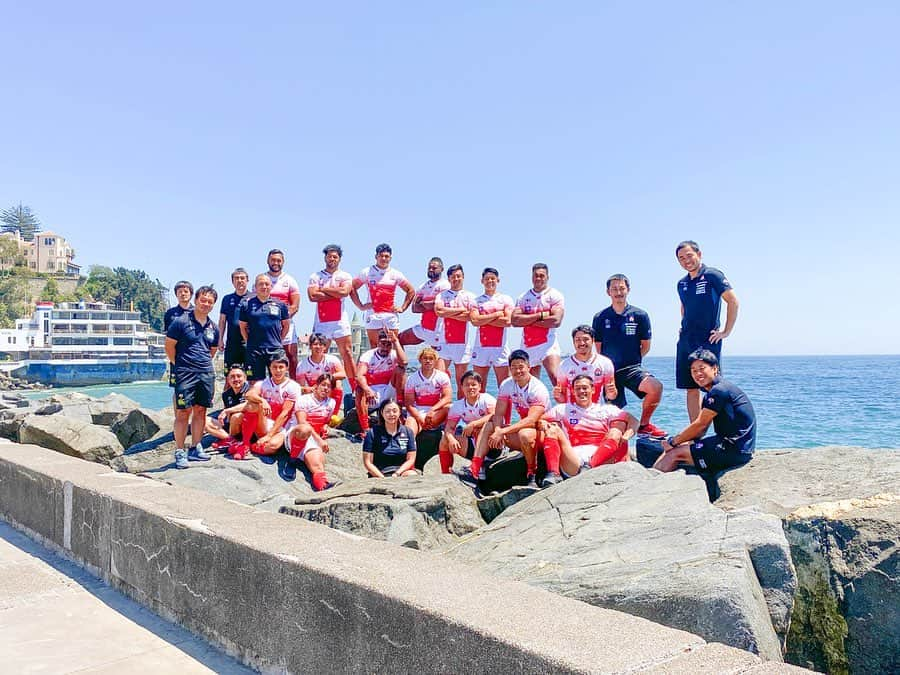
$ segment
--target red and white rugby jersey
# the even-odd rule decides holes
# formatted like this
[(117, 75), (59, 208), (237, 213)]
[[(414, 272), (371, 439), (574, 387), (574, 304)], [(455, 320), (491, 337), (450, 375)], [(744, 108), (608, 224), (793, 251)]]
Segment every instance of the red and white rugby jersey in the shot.
[(561, 423), (569, 438), (570, 442), (573, 446), (586, 445), (597, 445), (603, 441), (610, 429), (611, 423), (627, 420), (627, 413), (617, 407), (610, 404), (593, 403), (588, 408), (582, 408), (574, 403), (557, 404), (544, 415), (545, 419)]
[(395, 304), (395, 298), (396, 288), (406, 281), (406, 277), (398, 270), (392, 267), (382, 269), (374, 264), (363, 269), (359, 274), (356, 279), (367, 286), (373, 312), (393, 312)]
[(404, 388), (404, 393), (412, 393), (414, 397), (414, 402), (417, 407), (424, 407), (433, 406), (441, 399), (444, 388), (451, 386), (451, 381), (448, 375), (442, 371), (435, 369), (430, 377), (426, 378), (420, 369), (407, 378)]
[[(535, 292), (533, 288), (520, 295), (516, 302), (516, 306), (522, 309), (524, 314), (533, 314), (541, 312), (548, 312), (556, 306), (564, 307), (564, 296), (554, 288), (548, 288), (540, 293)], [(523, 345), (527, 348), (554, 342), (556, 338), (556, 329), (532, 325), (523, 327)]]

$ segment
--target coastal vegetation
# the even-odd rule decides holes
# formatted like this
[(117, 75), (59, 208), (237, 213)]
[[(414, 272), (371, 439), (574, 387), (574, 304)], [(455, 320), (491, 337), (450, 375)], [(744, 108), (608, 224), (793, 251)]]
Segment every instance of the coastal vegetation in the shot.
[(0, 222), (2, 222), (0, 229), (4, 232), (12, 232), (17, 231), (23, 240), (28, 241), (32, 241), (36, 233), (40, 231), (41, 227), (40, 221), (28, 205), (24, 205), (20, 202), (19, 204), (0, 211)]

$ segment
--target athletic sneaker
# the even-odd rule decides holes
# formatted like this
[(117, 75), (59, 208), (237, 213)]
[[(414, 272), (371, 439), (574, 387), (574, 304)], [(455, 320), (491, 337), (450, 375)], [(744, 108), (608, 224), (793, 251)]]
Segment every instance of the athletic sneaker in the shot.
[(188, 455), (187, 451), (183, 449), (176, 449), (174, 455), (175, 453), (175, 465), (177, 469), (185, 469), (189, 468)]
[(342, 481), (336, 479), (336, 480), (327, 482), (322, 491), (326, 490), (339, 486), (342, 482)]
[(348, 435), (348, 440), (352, 443), (357, 444), (361, 444), (364, 439), (364, 435), (359, 433), (355, 434)]
[(536, 477), (534, 474), (530, 474), (532, 475), (528, 475), (528, 479), (527, 486), (529, 488), (535, 489), (539, 489), (537, 484)]
[(665, 438), (668, 433), (649, 422), (647, 424), (641, 425), (638, 429), (638, 434), (648, 436), (652, 438)]
[(296, 461), (292, 459), (287, 459), (284, 463), (280, 470), (281, 477), (286, 481), (295, 481), (297, 474), (297, 468)]
[(211, 459), (211, 455), (205, 451), (200, 444), (199, 444), (189, 449), (186, 456), (189, 461), (208, 461)]
[(472, 488), (477, 488), (478, 484), (478, 479), (473, 475), (469, 466), (464, 466), (457, 470), (453, 471), (457, 478), (464, 484)]
[(236, 439), (229, 437), (230, 438), (218, 440), (212, 443), (211, 448), (217, 450), (225, 450), (227, 451), (230, 446), (238, 442)]
[(548, 472), (542, 480), (540, 484), (541, 488), (547, 488), (559, 483), (563, 481), (562, 475), (554, 472)]

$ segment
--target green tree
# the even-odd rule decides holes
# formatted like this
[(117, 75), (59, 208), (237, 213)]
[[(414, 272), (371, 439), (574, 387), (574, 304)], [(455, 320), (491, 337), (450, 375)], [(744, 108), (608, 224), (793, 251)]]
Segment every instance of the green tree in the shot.
[(19, 263), (21, 258), (19, 251), (18, 244), (12, 239), (8, 237), (0, 237), (0, 268), (5, 268), (12, 267)]
[(11, 328), (15, 326), (16, 319), (20, 318), (26, 313), (27, 279), (17, 276), (11, 276), (4, 278), (0, 278), (0, 328)]
[(0, 220), (3, 223), (2, 230), (7, 232), (18, 231), (21, 237), (27, 241), (32, 241), (36, 233), (40, 231), (41, 227), (41, 223), (28, 205), (23, 206), (20, 202), (17, 206), (11, 207), (0, 211)]
[(103, 266), (92, 266), (83, 289), (97, 301), (110, 303), (120, 309), (130, 310), (133, 306), (134, 310), (141, 313), (142, 320), (150, 324), (154, 330), (161, 331), (163, 327), (163, 317), (166, 310), (166, 287), (157, 279), (151, 279), (143, 270), (132, 270), (120, 267), (113, 269)]
[(47, 281), (44, 286), (43, 290), (40, 295), (40, 299), (45, 301), (57, 303), (62, 301), (62, 294), (56, 279), (51, 277)]

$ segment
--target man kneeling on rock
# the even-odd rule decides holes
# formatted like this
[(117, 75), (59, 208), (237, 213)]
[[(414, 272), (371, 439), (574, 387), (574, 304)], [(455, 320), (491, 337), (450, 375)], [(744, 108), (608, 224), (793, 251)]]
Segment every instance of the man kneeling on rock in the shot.
[(319, 492), (335, 485), (328, 481), (325, 471), (325, 456), (329, 449), (327, 440), (328, 426), (334, 410), (334, 401), (332, 394), (336, 380), (331, 373), (322, 373), (316, 380), (313, 391), (300, 397), (295, 406), (296, 423), (287, 433), (285, 445), (289, 453), (289, 459), (283, 471), (283, 477), (288, 480), (293, 480), (296, 476), (297, 463), (303, 462), (310, 472), (313, 489)]
[(217, 439), (212, 445), (213, 449), (226, 450), (231, 446), (239, 442), (238, 437), (240, 433), (243, 416), (242, 412), (246, 404), (246, 395), (250, 388), (244, 369), (241, 365), (235, 364), (229, 367), (226, 379), (227, 386), (222, 393), (223, 409), (216, 417), (207, 417), (205, 433), (213, 435)]
[[(711, 350), (699, 349), (690, 355), (690, 369), (692, 377), (704, 393), (701, 411), (697, 419), (679, 433), (662, 442), (663, 453), (654, 464), (654, 468), (664, 472), (674, 471), (681, 464), (695, 466), (706, 481), (710, 499), (714, 501), (718, 496), (717, 475), (724, 471), (742, 466), (750, 460), (755, 447), (756, 433), (755, 412), (749, 399), (742, 390), (720, 377), (717, 357)], [(715, 431), (714, 435), (701, 438), (712, 422)]]
[(628, 439), (634, 435), (638, 426), (638, 420), (630, 414), (611, 404), (594, 403), (592, 399), (595, 389), (593, 377), (587, 374), (580, 374), (570, 383), (574, 402), (556, 405), (544, 415), (544, 456), (560, 456), (560, 471), (565, 478), (577, 475), (581, 470), (628, 460)]

